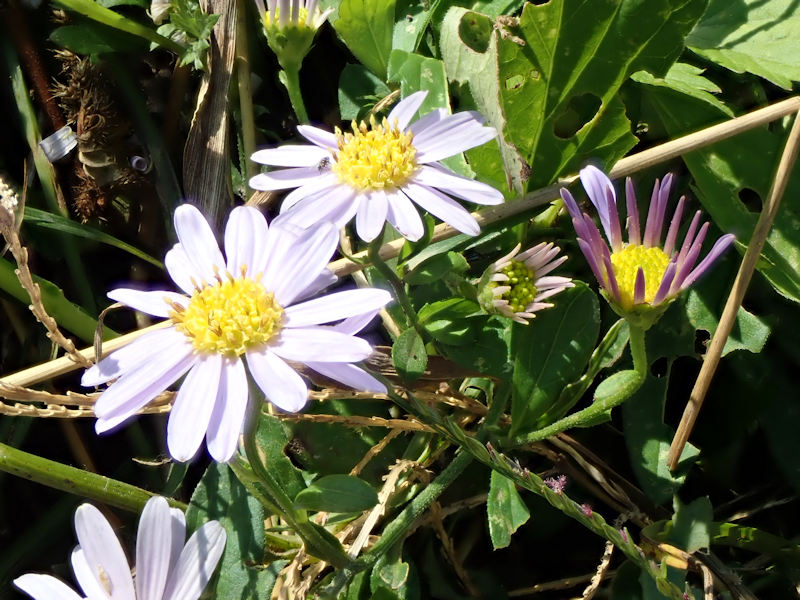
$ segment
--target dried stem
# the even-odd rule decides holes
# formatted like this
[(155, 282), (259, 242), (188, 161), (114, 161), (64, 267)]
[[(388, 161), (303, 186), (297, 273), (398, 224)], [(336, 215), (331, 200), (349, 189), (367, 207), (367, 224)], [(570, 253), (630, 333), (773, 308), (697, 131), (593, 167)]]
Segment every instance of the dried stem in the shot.
[(681, 455), (690, 435), (720, 360), (723, 348), (735, 322), (740, 307), (764, 245), (778, 210), (800, 147), (800, 111), (798, 111), (783, 152), (767, 200), (759, 218), (728, 298), (717, 328), (714, 333), (703, 363), (669, 450), (666, 463), (670, 470), (675, 470)]
[(17, 268), (15, 272), (22, 286), (28, 294), (31, 301), (30, 310), (47, 331), (47, 337), (63, 349), (69, 358), (81, 367), (86, 368), (93, 364), (88, 359), (76, 350), (73, 342), (64, 336), (58, 328), (56, 321), (48, 314), (43, 304), (39, 286), (33, 279), (27, 262), (28, 256), (27, 251), (22, 245), (16, 228), (8, 225), (5, 220), (0, 220), (0, 232), (7, 241), (9, 248), (17, 263)]
[(599, 563), (595, 574), (591, 580), (590, 585), (585, 588), (581, 597), (581, 600), (592, 600), (596, 594), (602, 582), (608, 571), (613, 553), (614, 545), (611, 541), (607, 541), (604, 550), (603, 554)]

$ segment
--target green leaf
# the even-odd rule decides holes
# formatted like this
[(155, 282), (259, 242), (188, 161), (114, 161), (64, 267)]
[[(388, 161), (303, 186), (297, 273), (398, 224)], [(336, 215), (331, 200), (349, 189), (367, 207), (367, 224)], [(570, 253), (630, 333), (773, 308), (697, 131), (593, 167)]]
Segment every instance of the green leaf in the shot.
[(437, 281), (449, 273), (463, 273), (469, 266), (467, 262), (461, 254), (453, 251), (448, 252), (436, 255), (418, 265), (404, 277), (405, 282), (411, 285), (425, 285)]
[(448, 358), (460, 365), (476, 372), (501, 378), (507, 380), (511, 379), (511, 367), (509, 359), (511, 330), (511, 320), (493, 316), (487, 319), (475, 318), (476, 323), (482, 324), (478, 330), (475, 340), (469, 344), (457, 346), (443, 345), (442, 349)]
[(687, 47), (700, 55), (737, 73), (751, 73), (762, 77), (787, 90), (791, 89), (793, 81), (800, 81), (800, 65), (796, 59), (800, 51), (800, 39), (797, 34), (800, 23), (800, 6), (793, 0), (741, 0), (734, 2), (727, 0), (711, 0), (705, 14), (686, 40)]
[(141, 38), (125, 34), (102, 25), (91, 22), (87, 22), (79, 25), (66, 25), (56, 28), (49, 36), (51, 41), (60, 46), (80, 55), (98, 55), (110, 52), (140, 50), (145, 47)]
[[(758, 217), (745, 203), (739, 194), (747, 194), (758, 199), (767, 198), (773, 175), (786, 139), (786, 131), (780, 127), (767, 128), (763, 127), (742, 133), (733, 138), (687, 154), (683, 158), (695, 181), (697, 197), (722, 231), (736, 234), (737, 240), (743, 244), (748, 244)], [(766, 242), (757, 267), (779, 293), (796, 302), (800, 302), (800, 206), (786, 199), (800, 197), (800, 171), (795, 170), (789, 181), (784, 198)], [(652, 87), (644, 91), (650, 105), (654, 107), (670, 137), (677, 137), (724, 119), (724, 114), (705, 103), (665, 88)]]
[(414, 0), (398, 0), (395, 10), (396, 22), (394, 26), (392, 48), (412, 52), (416, 50), (429, 23), (436, 6), (440, 2), (431, 2), (427, 4)]
[(417, 570), (412, 561), (404, 561), (402, 557), (391, 553), (385, 554), (378, 559), (370, 574), (370, 590), (371, 594), (367, 596), (372, 600), (420, 600), (420, 584)]
[[(753, 353), (761, 352), (770, 333), (770, 327), (764, 320), (754, 315), (740, 306), (738, 310), (735, 323), (722, 351), (722, 357), (735, 350), (747, 350)], [(706, 330), (712, 335), (716, 330), (719, 320), (716, 315), (721, 309), (713, 310), (708, 306), (703, 296), (696, 290), (691, 290), (688, 296), (686, 308), (690, 321), (695, 328)]]
[(294, 508), (339, 513), (358, 512), (370, 509), (378, 503), (377, 492), (366, 482), (354, 476), (339, 474), (322, 476), (306, 488), (298, 493), (294, 500)]
[(533, 170), (527, 188), (538, 188), (553, 183), (560, 174), (576, 170), (587, 158), (599, 158), (606, 167), (622, 157), (638, 141), (630, 132), (630, 124), (618, 95), (620, 87), (633, 72), (644, 70), (662, 77), (683, 49), (683, 40), (702, 14), (707, 0), (618, 0), (599, 3), (580, 0), (553, 0), (541, 5), (525, 4), (518, 29), (512, 32), (527, 43), (523, 47), (511, 39), (498, 39), (498, 56), (501, 105), (507, 120), (504, 134), (519, 150)]
[(389, 57), (392, 47), (392, 40), (394, 24), (395, 0), (342, 0), (338, 12), (338, 18), (333, 23), (334, 28), (355, 57), (368, 68), (382, 79), (386, 79)]
[(417, 312), (420, 323), (431, 336), (445, 344), (460, 345), (468, 342), (475, 338), (475, 323), (467, 318), (480, 314), (480, 307), (476, 302), (462, 298), (449, 298), (449, 299), (426, 304)]
[(262, 565), (264, 558), (265, 539), (264, 530), (264, 511), (258, 501), (248, 493), (229, 468), (225, 464), (212, 463), (206, 471), (192, 496), (186, 515), (187, 527), (193, 531), (208, 520), (218, 520), (228, 534), (225, 550), (221, 561), (216, 591), (217, 597), (229, 600), (246, 600), (270, 597), (277, 575), (286, 563), (282, 561), (272, 563), (267, 569), (253, 568), (246, 565)]
[[(496, 37), (492, 20), (488, 16), (459, 7), (453, 7), (446, 14), (442, 23), (439, 42), (442, 56), (449, 78), (454, 81), (468, 85), (469, 91), (477, 109), (497, 131), (504, 131), (505, 118), (499, 105), (499, 93)], [(499, 135), (497, 140), (466, 152), (471, 166), (480, 179), (504, 191), (510, 191), (508, 181), (516, 192), (521, 193), (523, 189), (523, 162), (516, 148)]]
[(261, 413), (258, 428), (256, 433), (259, 452), (263, 455), (262, 460), (289, 497), (293, 498), (306, 487), (301, 471), (297, 469), (285, 453), (284, 449), (290, 441), (283, 423), (277, 417)]
[(600, 328), (599, 304), (595, 295), (585, 284), (576, 281), (576, 286), (560, 294), (554, 308), (538, 313), (537, 318), (527, 325), (516, 324), (512, 325), (511, 351), (514, 364), (512, 394), (512, 435), (528, 432), (540, 416), (550, 409), (559, 396), (564, 386), (580, 377), (591, 356)]
[(663, 78), (656, 77), (645, 71), (639, 71), (631, 75), (632, 80), (648, 85), (661, 86), (692, 96), (717, 108), (732, 118), (734, 113), (720, 100), (712, 94), (721, 92), (720, 88), (715, 84), (701, 75), (704, 70), (689, 64), (679, 62), (674, 64)]
[(424, 342), (418, 332), (412, 327), (402, 332), (395, 341), (392, 348), (392, 355), (393, 363), (399, 374), (405, 379), (414, 380), (423, 374), (427, 365), (427, 351), (426, 353)]
[(26, 206), (24, 213), (24, 220), (26, 224), (32, 224), (44, 228), (58, 231), (115, 247), (156, 266), (163, 269), (163, 263), (137, 248), (106, 233), (88, 226), (79, 224), (63, 216)]
[(347, 64), (340, 75), (338, 95), (341, 118), (345, 120), (362, 120), (366, 111), (378, 101), (391, 92), (390, 88), (363, 65)]
[(661, 504), (670, 499), (683, 483), (690, 465), (700, 452), (693, 446), (687, 443), (679, 462), (679, 469), (675, 472), (670, 471), (666, 464), (666, 457), (675, 431), (664, 423), (664, 409), (669, 378), (668, 374), (663, 377), (657, 378), (649, 375), (638, 391), (624, 403), (622, 408), (625, 440), (633, 470), (645, 494), (656, 504)]
[(713, 511), (711, 503), (708, 497), (700, 497), (685, 506), (676, 495), (673, 502), (674, 511), (673, 522), (674, 526), (669, 539), (672, 544), (691, 554), (703, 548), (708, 548), (711, 542), (709, 529), (713, 518)]
[(511, 535), (530, 518), (530, 514), (525, 504), (517, 491), (515, 483), (503, 475), (492, 469), (490, 479), (490, 485), (487, 503), (487, 514), (490, 535), (494, 550), (510, 546)]

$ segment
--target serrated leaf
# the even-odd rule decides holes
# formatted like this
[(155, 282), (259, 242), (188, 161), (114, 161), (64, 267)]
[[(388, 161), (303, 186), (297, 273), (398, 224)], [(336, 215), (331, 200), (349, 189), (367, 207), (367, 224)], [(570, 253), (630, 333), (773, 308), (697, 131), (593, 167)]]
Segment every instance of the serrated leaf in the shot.
[(212, 463), (206, 471), (192, 496), (186, 515), (188, 530), (194, 530), (208, 520), (218, 520), (228, 534), (225, 550), (220, 563), (218, 581), (216, 589), (217, 597), (232, 600), (246, 600), (270, 597), (277, 576), (286, 561), (274, 562), (269, 568), (252, 568), (246, 565), (259, 565), (263, 564), (265, 543), (264, 526), (264, 510), (257, 500), (248, 493), (229, 468), (225, 464)]
[[(765, 321), (740, 306), (737, 312), (736, 320), (722, 350), (722, 357), (735, 350), (747, 350), (753, 353), (761, 352), (770, 333), (770, 327)], [(703, 296), (696, 290), (690, 290), (686, 305), (687, 314), (694, 328), (707, 330), (712, 336), (720, 322), (717, 313), (722, 310), (714, 311), (708, 306)]]
[(530, 518), (530, 514), (525, 504), (517, 491), (515, 483), (503, 475), (492, 469), (490, 479), (490, 484), (487, 502), (487, 515), (490, 535), (494, 549), (504, 548), (510, 545), (511, 535)]
[[(439, 43), (444, 63), (450, 79), (467, 85), (478, 110), (498, 132), (503, 131), (506, 123), (499, 102), (497, 47), (493, 23), (488, 16), (459, 7), (453, 7), (446, 14), (442, 23)], [(501, 138), (466, 152), (471, 166), (481, 179), (502, 190), (509, 191), (508, 180), (516, 193), (521, 193), (523, 188), (523, 163), (516, 149)]]
[(294, 499), (294, 508), (339, 513), (358, 512), (370, 509), (378, 503), (377, 492), (366, 482), (354, 476), (341, 474), (322, 476), (304, 489), (300, 491)]
[(379, 100), (391, 92), (388, 86), (363, 65), (347, 64), (340, 75), (338, 95), (341, 118), (346, 121), (353, 120), (363, 120), (363, 113)]
[(679, 461), (679, 469), (675, 472), (670, 471), (666, 464), (666, 458), (675, 431), (664, 423), (664, 408), (669, 377), (657, 378), (649, 375), (637, 392), (622, 405), (625, 440), (633, 470), (643, 491), (655, 504), (661, 504), (670, 499), (683, 483), (691, 462), (700, 452), (690, 444), (686, 445)]
[[(740, 193), (754, 193), (763, 200), (767, 197), (774, 172), (784, 145), (786, 132), (780, 128), (759, 128), (739, 134), (734, 138), (719, 142), (710, 147), (687, 153), (683, 158), (696, 183), (696, 195), (722, 232), (734, 233), (742, 244), (748, 243), (759, 215), (751, 211), (740, 198)], [(784, 198), (767, 239), (757, 267), (779, 293), (796, 302), (800, 302), (800, 206), (785, 199), (800, 197), (800, 171), (795, 170), (784, 193)], [(670, 137), (677, 137), (723, 119), (723, 113), (704, 103), (665, 88), (651, 87), (644, 91), (649, 102), (656, 110)]]
[(338, 18), (332, 21), (336, 31), (353, 54), (363, 64), (382, 79), (386, 79), (390, 53), (392, 49), (392, 40), (394, 24), (395, 0), (342, 0), (338, 10)]
[(656, 77), (645, 71), (639, 71), (631, 75), (631, 79), (642, 84), (667, 87), (681, 93), (692, 96), (717, 108), (729, 116), (733, 118), (733, 111), (713, 94), (721, 92), (720, 88), (702, 75), (703, 69), (684, 63), (675, 63), (663, 78)]
[(556, 299), (554, 308), (539, 312), (537, 318), (527, 325), (516, 324), (512, 325), (511, 350), (514, 367), (512, 393), (512, 435), (527, 432), (541, 415), (548, 411), (557, 400), (564, 386), (580, 377), (591, 356), (600, 328), (599, 304), (595, 295), (585, 284), (577, 281), (575, 287), (564, 291)]
[(793, 0), (743, 0), (733, 3), (728, 0), (711, 0), (705, 14), (686, 40), (687, 47), (700, 55), (737, 73), (752, 73), (766, 79), (787, 90), (791, 89), (793, 81), (800, 81), (800, 65), (796, 59), (800, 52), (800, 39), (797, 34), (800, 27), (800, 6)]
[(705, 9), (705, 0), (610, 0), (603, 2), (585, 2), (581, 0), (553, 0), (541, 5), (525, 4), (518, 29), (512, 31), (526, 42), (524, 46), (504, 38), (497, 40), (501, 105), (507, 120), (504, 134), (519, 150), (532, 168), (528, 189), (543, 187), (565, 172), (574, 171), (588, 158), (600, 159), (606, 167), (623, 156), (636, 142), (618, 94), (620, 86), (634, 71), (645, 70), (662, 77), (683, 49), (683, 40)]
[(418, 332), (412, 327), (402, 332), (395, 341), (392, 347), (392, 357), (393, 363), (398, 372), (403, 378), (411, 380), (415, 379), (423, 374), (427, 365), (427, 351), (426, 353), (424, 342)]

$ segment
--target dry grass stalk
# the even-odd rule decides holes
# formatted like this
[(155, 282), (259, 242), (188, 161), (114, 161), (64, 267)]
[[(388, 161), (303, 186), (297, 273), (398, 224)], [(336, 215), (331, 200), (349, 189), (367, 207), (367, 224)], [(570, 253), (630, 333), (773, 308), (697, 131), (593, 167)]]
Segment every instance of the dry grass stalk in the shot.
[(444, 517), (442, 507), (438, 501), (434, 501), (430, 507), (430, 520), (434, 530), (441, 543), (444, 554), (446, 558), (453, 568), (462, 585), (470, 597), (475, 598), (480, 598), (480, 593), (471, 579), (457, 553), (452, 539), (448, 534), (443, 524)]
[(589, 585), (584, 590), (580, 600), (592, 600), (596, 594), (606, 575), (607, 575), (614, 549), (614, 544), (608, 540), (605, 545), (604, 551), (595, 574), (592, 578)]
[(397, 419), (386, 419), (378, 417), (349, 416), (322, 414), (308, 414), (298, 413), (294, 414), (282, 413), (278, 413), (274, 416), (282, 420), (296, 422), (326, 423), (343, 425), (349, 427), (383, 427), (400, 431), (410, 431), (433, 432), (434, 430), (423, 424), (413, 420)]
[(781, 157), (772, 185), (738, 272), (716, 330), (712, 338), (696, 381), (669, 450), (666, 463), (670, 470), (675, 470), (681, 455), (690, 435), (720, 360), (724, 345), (735, 323), (737, 315), (762, 250), (775, 218), (794, 166), (800, 147), (800, 110), (798, 110)]
[(353, 476), (358, 476), (371, 459), (378, 455), (394, 438), (400, 435), (401, 430), (397, 429), (391, 429), (380, 441), (369, 449), (362, 458), (351, 470), (349, 474)]

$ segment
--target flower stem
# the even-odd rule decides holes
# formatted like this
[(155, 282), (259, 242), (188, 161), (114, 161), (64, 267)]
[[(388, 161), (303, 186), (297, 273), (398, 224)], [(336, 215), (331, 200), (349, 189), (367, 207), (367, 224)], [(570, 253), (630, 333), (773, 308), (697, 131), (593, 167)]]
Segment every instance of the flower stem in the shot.
[(247, 23), (247, 12), (244, 0), (237, 0), (235, 63), (238, 87), (242, 136), (242, 142), (245, 159), (244, 170), (247, 181), (256, 174), (255, 162), (249, 160), (255, 149), (255, 130), (251, 83), (251, 73), (248, 48)]
[[(303, 541), (307, 552), (336, 567), (342, 568), (348, 566), (352, 562), (346, 554), (336, 538), (329, 534), (322, 528), (311, 522), (304, 511), (295, 510), (292, 500), (278, 482), (267, 469), (261, 459), (257, 444), (256, 438), (262, 403), (257, 395), (251, 394), (248, 409), (247, 423), (244, 434), (244, 444), (245, 454), (255, 481), (243, 470), (242, 465), (233, 468), (234, 473), (248, 489), (252, 489), (254, 483), (263, 487), (269, 497), (262, 503), (268, 510), (275, 511), (281, 516)], [(255, 496), (261, 500), (261, 495)]]
[(288, 92), (289, 98), (298, 120), (302, 124), (309, 122), (300, 87), (299, 76), (300, 65), (283, 65), (283, 70), (279, 73), (279, 78)]
[(645, 346), (645, 330), (630, 323), (630, 336), (629, 341), (633, 364), (633, 370), (620, 371), (604, 381), (596, 390), (593, 404), (579, 411), (565, 417), (543, 428), (524, 435), (513, 438), (506, 446), (513, 447), (529, 444), (548, 438), (574, 427), (587, 426), (601, 419), (614, 408), (632, 396), (645, 381), (648, 363)]
[[(49, 460), (0, 443), (0, 469), (16, 476), (76, 495), (90, 498), (115, 507), (133, 512), (140, 513), (153, 494), (141, 488), (104, 476)], [(185, 511), (187, 505), (168, 498), (171, 505)]]
[(388, 265), (380, 254), (380, 250), (382, 243), (383, 235), (380, 235), (369, 244), (367, 253), (369, 261), (376, 270), (386, 279), (393, 289), (396, 299), (409, 322), (423, 338), (427, 337), (408, 296), (403, 283), (392, 268)]

